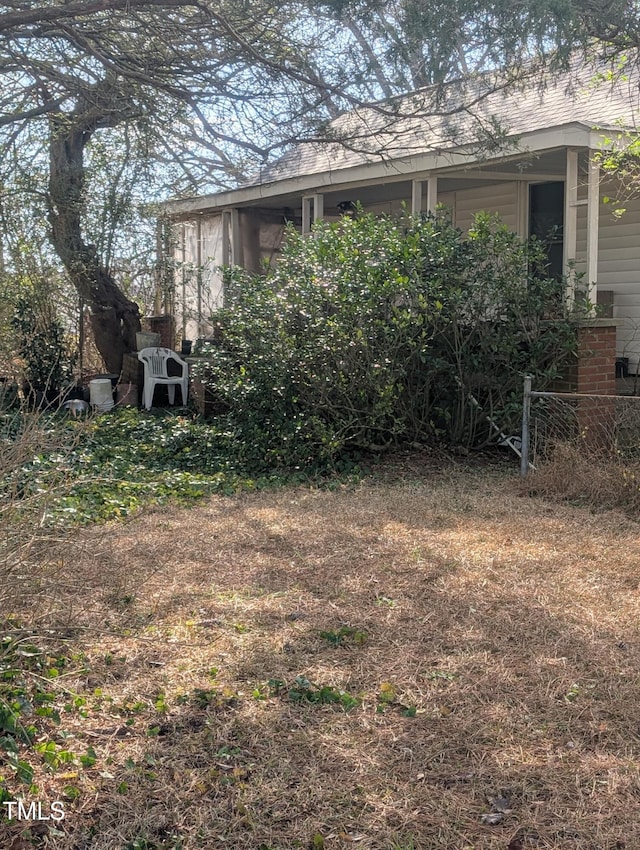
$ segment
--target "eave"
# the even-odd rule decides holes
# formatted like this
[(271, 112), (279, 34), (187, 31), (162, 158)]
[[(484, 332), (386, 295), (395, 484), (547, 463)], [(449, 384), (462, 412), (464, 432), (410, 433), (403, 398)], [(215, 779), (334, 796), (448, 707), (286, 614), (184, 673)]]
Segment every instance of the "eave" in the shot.
[(624, 133), (624, 128), (609, 126), (596, 128), (581, 122), (572, 122), (529, 132), (508, 138), (502, 153), (480, 155), (468, 146), (437, 151), (430, 151), (390, 160), (379, 159), (343, 169), (318, 171), (187, 199), (169, 201), (164, 204), (165, 213), (171, 218), (182, 219), (201, 214), (254, 205), (262, 201), (279, 197), (307, 195), (329, 189), (334, 190), (382, 184), (404, 180), (409, 176), (418, 178), (432, 174), (445, 174), (456, 171), (468, 170), (492, 164), (511, 162), (549, 150), (569, 147), (599, 149), (611, 146), (607, 143), (611, 135)]

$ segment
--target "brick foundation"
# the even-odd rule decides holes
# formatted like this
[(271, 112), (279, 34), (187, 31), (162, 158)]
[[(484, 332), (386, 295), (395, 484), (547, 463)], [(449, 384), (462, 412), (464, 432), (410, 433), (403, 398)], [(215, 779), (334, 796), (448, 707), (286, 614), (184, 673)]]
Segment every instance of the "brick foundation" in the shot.
[(590, 327), (578, 327), (577, 389), (578, 393), (609, 394), (615, 394), (616, 390), (615, 364), (616, 358), (616, 329), (615, 325)]
[(605, 320), (595, 320), (576, 327), (577, 339), (577, 349), (576, 356), (564, 371), (563, 377), (553, 383), (553, 392), (574, 392), (601, 395), (616, 394), (616, 376), (615, 372), (616, 352), (616, 324)]
[[(553, 390), (559, 392), (574, 392), (601, 396), (616, 395), (616, 324), (608, 320), (595, 320), (576, 327), (577, 339), (577, 350), (576, 357), (566, 370), (562, 379), (554, 382)], [(577, 410), (577, 422), (581, 437), (590, 444), (606, 448), (614, 437), (615, 399), (579, 399)]]

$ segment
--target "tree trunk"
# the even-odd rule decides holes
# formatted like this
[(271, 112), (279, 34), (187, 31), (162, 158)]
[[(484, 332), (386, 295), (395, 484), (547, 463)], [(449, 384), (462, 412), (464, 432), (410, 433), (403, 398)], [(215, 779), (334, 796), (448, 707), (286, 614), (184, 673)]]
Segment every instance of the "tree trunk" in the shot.
[(51, 242), (66, 269), (75, 288), (90, 310), (91, 326), (97, 348), (109, 373), (120, 373), (122, 366), (123, 354), (136, 349), (135, 334), (140, 328), (140, 318), (138, 306), (124, 295), (107, 269), (101, 262), (95, 247), (84, 242), (82, 230), (82, 218), (85, 211), (85, 197), (84, 150), (95, 128), (87, 121), (81, 122), (78, 115), (55, 116), (51, 121), (49, 146), (50, 160), (48, 204)]

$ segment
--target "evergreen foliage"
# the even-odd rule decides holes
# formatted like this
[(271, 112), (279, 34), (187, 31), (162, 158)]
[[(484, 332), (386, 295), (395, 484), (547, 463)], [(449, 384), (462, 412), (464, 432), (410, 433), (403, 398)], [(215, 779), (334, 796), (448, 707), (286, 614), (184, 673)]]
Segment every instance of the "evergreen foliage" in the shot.
[(312, 239), (291, 231), (279, 265), (264, 277), (235, 270), (228, 272), (225, 310), (218, 314), (220, 338), (201, 367), (222, 411), (226, 410), (241, 442), (259, 465), (302, 464), (335, 457), (346, 449), (381, 448), (401, 440), (443, 441), (467, 447), (482, 446), (491, 440), (493, 430), (487, 417), (495, 418), (504, 429), (516, 428), (523, 375), (530, 372), (540, 387), (557, 375), (561, 363), (571, 354), (575, 340), (570, 316), (564, 314), (562, 282), (540, 277), (541, 245), (523, 243), (495, 218), (481, 213), (467, 236), (453, 226), (444, 214), (433, 217), (374, 218), (368, 214), (317, 225)]

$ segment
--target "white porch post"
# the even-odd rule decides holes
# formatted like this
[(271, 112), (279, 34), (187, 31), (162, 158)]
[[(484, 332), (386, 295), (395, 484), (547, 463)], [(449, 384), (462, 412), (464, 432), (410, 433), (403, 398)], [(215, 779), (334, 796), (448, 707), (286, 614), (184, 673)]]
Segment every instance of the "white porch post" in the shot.
[(231, 228), (230, 233), (231, 237), (230, 242), (230, 265), (239, 266), (243, 266), (242, 236), (241, 232), (239, 212), (237, 208), (233, 208), (230, 212), (230, 220)]
[(426, 203), (427, 212), (431, 214), (435, 214), (437, 205), (438, 181), (438, 177), (435, 175), (430, 175), (427, 181), (427, 205)]
[[(588, 288), (588, 298), (595, 308), (597, 302), (598, 253), (599, 202), (599, 188), (600, 178), (599, 165), (592, 150), (589, 150), (587, 197), (587, 233), (586, 248), (587, 252), (586, 265), (586, 277)], [(595, 313), (595, 309), (591, 311)]]
[(311, 231), (311, 219), (312, 197), (308, 196), (302, 198), (302, 235), (308, 235)]
[(324, 195), (317, 193), (313, 195), (313, 218), (314, 222), (320, 221), (324, 219)]
[(567, 279), (567, 287), (565, 298), (568, 307), (572, 307), (575, 299), (575, 272), (571, 270), (570, 265), (575, 261), (577, 241), (577, 201), (578, 179), (578, 150), (569, 147), (566, 154), (566, 170), (564, 216), (563, 251), (563, 272)]
[(228, 267), (231, 263), (231, 247), (230, 243), (231, 237), (232, 215), (230, 210), (225, 210), (222, 212), (221, 223), (222, 227), (221, 240), (221, 265), (224, 267)]
[(423, 180), (412, 180), (412, 187), (411, 210), (412, 215), (419, 215), (423, 209), (422, 203), (424, 182)]
[(324, 195), (319, 193), (308, 196), (303, 196), (302, 201), (302, 234), (307, 235), (311, 233), (312, 229), (312, 223), (323, 220), (324, 216)]
[(424, 187), (426, 183), (426, 210), (429, 213), (435, 213), (437, 204), (437, 194), (438, 178), (434, 175), (430, 175), (425, 179), (418, 179), (412, 180), (411, 214), (418, 215), (425, 211), (425, 206), (423, 205), (424, 193)]
[(186, 226), (182, 223), (180, 230), (181, 267), (181, 297), (182, 303), (181, 307), (182, 315), (182, 338), (187, 339), (187, 286), (186, 263)]
[(203, 300), (203, 247), (202, 216), (197, 217), (196, 242), (196, 307), (198, 334), (203, 336), (203, 310), (202, 306)]

